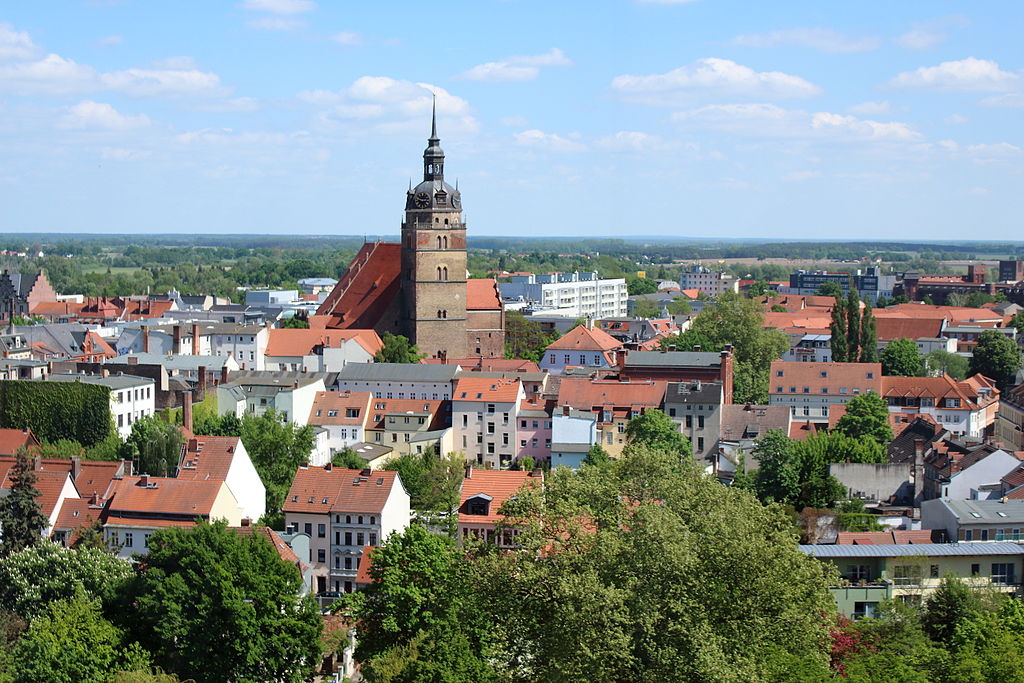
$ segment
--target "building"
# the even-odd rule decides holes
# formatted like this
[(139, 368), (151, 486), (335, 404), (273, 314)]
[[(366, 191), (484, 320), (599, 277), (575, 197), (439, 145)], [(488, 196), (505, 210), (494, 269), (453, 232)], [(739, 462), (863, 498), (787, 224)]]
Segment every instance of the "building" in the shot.
[(377, 398), (435, 400), (451, 398), (454, 381), (461, 366), (446, 364), (361, 363), (350, 363), (337, 373), (336, 388), (340, 391), (369, 391)]
[(617, 367), (617, 354), (623, 347), (622, 343), (605, 332), (588, 323), (574, 328), (546, 348), (542, 356), (540, 364), (541, 369), (552, 374), (561, 375), (569, 367), (587, 367), (609, 369)]
[(871, 392), (881, 395), (882, 381), (881, 365), (877, 363), (841, 363), (809, 362), (797, 363), (782, 361), (774, 361), (771, 366), (769, 381), (769, 405), (786, 405), (791, 409), (794, 420), (809, 419), (828, 422), (830, 405), (845, 404), (854, 396)]
[(598, 443), (598, 415), (590, 410), (578, 410), (568, 406), (559, 406), (554, 409), (552, 416), (552, 439), (550, 460), (552, 469), (562, 466), (577, 470), (582, 464), (592, 446)]
[(1024, 451), (1024, 384), (1020, 384), (1006, 391), (1001, 397), (994, 426), (994, 436), (997, 442), (1014, 451)]
[(507, 469), (513, 462), (519, 452), (517, 436), (517, 424), (519, 409), (525, 397), (522, 383), (517, 379), (492, 379), (484, 377), (464, 377), (458, 379), (452, 401), (452, 419), (455, 447), (463, 452), (468, 461), (494, 469)]
[[(626, 428), (630, 419), (648, 410), (660, 408), (663, 404), (667, 383), (658, 381), (624, 382), (592, 379), (588, 377), (564, 377), (559, 388), (556, 411), (567, 406), (574, 409), (593, 413), (596, 417), (597, 442), (613, 457), (619, 457), (626, 444)], [(562, 443), (557, 435), (553, 434), (553, 443)]]
[(515, 548), (516, 544), (517, 529), (504, 528), (499, 535), (497, 526), (505, 517), (499, 513), (503, 504), (525, 488), (544, 485), (542, 471), (491, 471), (475, 469), (467, 466), (462, 484), (458, 515), (458, 535), (460, 539), (473, 539), (496, 544), (502, 548)]
[(693, 351), (672, 350), (644, 351), (630, 351), (624, 355), (620, 354), (619, 361), (620, 379), (626, 379), (630, 381), (642, 381), (647, 380), (685, 382), (717, 382), (722, 385), (723, 402), (727, 404), (732, 403), (734, 372), (734, 363), (732, 346), (728, 345), (725, 350), (718, 352), (700, 351), (699, 346)]
[(960, 542), (967, 541), (1008, 541), (1019, 542), (1024, 539), (1021, 534), (1024, 524), (1024, 500), (953, 500), (942, 498), (924, 501), (921, 505), (921, 528), (926, 529), (939, 529), (945, 531), (949, 539)]
[(942, 577), (959, 576), (973, 586), (988, 586), (1000, 592), (1013, 594), (1019, 590), (1024, 548), (1015, 543), (1002, 542), (998, 543), (938, 543), (839, 545), (801, 545), (799, 550), (822, 561), (835, 565), (841, 576), (840, 584), (830, 587), (840, 612), (846, 616), (857, 618), (875, 616), (879, 605), (883, 600), (919, 601), (925, 599), (939, 587)]
[(272, 371), (339, 372), (349, 363), (371, 363), (377, 353), (383, 349), (383, 343), (375, 331), (350, 329), (343, 330), (282, 328), (269, 330), (269, 338), (264, 354), (265, 370)]
[(246, 450), (240, 437), (203, 436), (192, 436), (185, 442), (177, 468), (176, 478), (180, 480), (209, 481), (223, 481), (239, 505), (243, 519), (258, 521), (266, 513), (266, 489)]
[(859, 270), (852, 273), (798, 270), (790, 275), (789, 286), (785, 288), (780, 288), (780, 292), (788, 294), (813, 295), (817, 293), (821, 286), (828, 282), (836, 283), (845, 295), (849, 294), (851, 286), (858, 291), (862, 300), (875, 304), (880, 296), (892, 298), (897, 279), (895, 275), (882, 275), (880, 267), (872, 266), (863, 271)]
[(323, 467), (299, 466), (283, 506), (286, 529), (292, 533), (304, 533), (311, 538), (308, 562), (314, 566), (315, 592), (319, 595), (336, 596), (343, 592), (352, 592), (365, 547), (381, 545), (391, 534), (404, 530), (410, 522), (411, 514), (408, 495), (397, 472), (335, 468), (328, 464)]
[[(47, 519), (46, 526), (39, 531), (43, 537), (49, 537), (56, 527), (66, 501), (79, 498), (71, 461), (42, 459), (37, 457), (32, 460), (33, 472), (36, 478), (34, 487), (39, 493), (36, 499), (41, 513)], [(12, 479), (15, 457), (0, 456), (0, 498), (7, 496), (14, 483)]]
[(36, 273), (12, 273), (5, 269), (0, 275), (0, 319), (10, 321), (12, 317), (18, 316), (27, 319), (37, 304), (45, 302), (56, 302), (59, 298), (43, 270)]
[(258, 416), (272, 410), (280, 413), (285, 421), (303, 425), (309, 417), (314, 400), (318, 393), (325, 391), (324, 375), (286, 372), (250, 372), (240, 374), (227, 383), (219, 384), (216, 389), (218, 415), (233, 414), (240, 418), (246, 413)]
[(717, 452), (720, 427), (721, 411), (724, 399), (722, 383), (716, 382), (704, 382), (697, 380), (690, 382), (672, 382), (667, 385), (664, 402), (664, 411), (679, 427), (681, 432), (691, 441), (693, 456), (701, 462)]
[(535, 464), (550, 460), (552, 444), (552, 413), (554, 402), (536, 398), (523, 400), (520, 404), (518, 413), (519, 427), (518, 431), (519, 447), (515, 460), (520, 461), (526, 457), (532, 458)]
[(697, 289), (703, 294), (710, 296), (717, 296), (727, 292), (739, 293), (739, 280), (724, 273), (713, 271), (700, 264), (696, 264), (682, 270), (679, 279), (680, 290)]
[(994, 423), (999, 406), (999, 391), (993, 382), (979, 374), (962, 381), (955, 380), (947, 375), (936, 377), (905, 377), (887, 376), (882, 378), (880, 394), (888, 403), (890, 412), (901, 412), (927, 415), (954, 434), (979, 438), (987, 434)]
[(717, 454), (712, 454), (712, 470), (720, 480), (730, 481), (742, 462), (744, 471), (754, 471), (759, 465), (753, 454), (757, 442), (773, 429), (789, 435), (793, 421), (791, 409), (784, 405), (727, 404), (722, 406), (719, 421), (719, 436)]
[(557, 272), (544, 274), (525, 273), (512, 275), (509, 282), (498, 284), (503, 300), (527, 301), (536, 309), (556, 310), (561, 314), (575, 318), (583, 317), (593, 319), (620, 316), (625, 316), (627, 312), (628, 294), (625, 278), (600, 279), (597, 272), (584, 272), (564, 273)]
[(316, 393), (307, 423), (322, 429), (326, 432), (322, 452), (311, 464), (318, 465), (325, 465), (335, 453), (353, 446), (366, 440), (366, 427), (370, 420), (370, 411), (373, 394), (369, 392), (357, 392), (345, 391), (341, 392), (326, 391)]
[(373, 398), (364, 433), (364, 441), (376, 447), (386, 447), (391, 450), (389, 456), (422, 453), (433, 446), (439, 455), (446, 455), (455, 449), (451, 425), (451, 401), (439, 399), (399, 399)]
[(790, 335), (791, 343), (789, 350), (782, 359), (793, 362), (831, 362), (831, 334), (802, 334), (800, 335)]
[(111, 375), (105, 373), (98, 375), (53, 373), (44, 381), (57, 382), (79, 382), (107, 387), (110, 391), (110, 410), (120, 438), (127, 438), (135, 421), (141, 418), (153, 415), (155, 411), (155, 384), (152, 379), (119, 373)]
[(317, 310), (317, 314), (327, 316), (327, 328), (373, 328), (381, 334), (388, 332), (404, 334), (427, 356), (465, 357), (470, 356), (501, 357), (504, 353), (504, 314), (497, 283), (491, 279), (476, 280), (467, 277), (466, 225), (463, 220), (461, 192), (444, 181), (445, 156), (437, 134), (435, 115), (428, 144), (423, 154), (423, 181), (407, 191), (400, 243), (368, 243), (363, 246), (344, 275)]
[(329, 292), (337, 284), (337, 280), (330, 278), (304, 278), (297, 281), (302, 292), (309, 294), (318, 294), (321, 292)]

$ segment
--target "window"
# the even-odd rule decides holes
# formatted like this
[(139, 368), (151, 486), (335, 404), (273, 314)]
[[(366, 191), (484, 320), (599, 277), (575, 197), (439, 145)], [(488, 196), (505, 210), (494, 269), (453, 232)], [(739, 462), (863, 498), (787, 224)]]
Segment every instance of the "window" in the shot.
[(495, 444), (492, 442), (488, 442), (487, 445), (487, 453), (490, 454), (494, 454), (495, 452)]
[(876, 614), (878, 603), (876, 602), (855, 602), (853, 614), (854, 618), (874, 618)]
[(991, 567), (991, 582), (997, 584), (1010, 585), (1015, 583), (1015, 567), (1014, 563), (993, 563)]
[(347, 569), (351, 569), (352, 567), (352, 557), (349, 556), (344, 558), (344, 568)]
[(493, 423), (487, 423), (487, 433), (490, 434), (494, 434), (495, 432), (495, 424)]
[(503, 433), (502, 437), (503, 445), (509, 445), (509, 434), (507, 433)]
[(341, 537), (340, 532), (336, 531), (335, 530), (334, 540), (334, 544), (336, 545), (340, 545), (341, 543)]
[(317, 563), (326, 563), (326, 549), (317, 549)]
[(691, 415), (686, 415), (685, 418), (685, 424), (686, 428), (692, 428), (693, 424), (693, 416)]
[(365, 537), (364, 533), (360, 532), (356, 534), (356, 539), (358, 547), (359, 546), (363, 546), (364, 544)]
[(703, 452), (704, 448), (704, 437), (698, 437), (697, 442), (697, 449), (699, 452)]
[(352, 544), (352, 532), (346, 532), (345, 535), (345, 541), (344, 545), (349, 546), (353, 545)]
[(569, 354), (564, 354), (564, 363), (568, 365), (570, 362), (570, 358)]
[(914, 565), (896, 565), (893, 569), (893, 581), (896, 586), (913, 586), (920, 585), (921, 573), (921, 567)]
[(979, 576), (980, 574), (980, 564), (971, 564), (971, 576)]
[(133, 532), (126, 532), (124, 535), (124, 547), (133, 547)]
[(304, 533), (307, 535), (312, 536), (312, 523), (305, 523), (304, 526)]
[(705, 423), (705, 416), (701, 415), (699, 415), (698, 417), (697, 415), (698, 423), (698, 429), (704, 429)]
[(527, 446), (527, 441), (524, 439), (520, 441), (520, 448), (526, 448)]
[(867, 581), (869, 578), (869, 569), (867, 565), (848, 565), (847, 578), (851, 581)]
[(326, 536), (326, 524), (318, 524), (317, 531), (317, 537), (322, 538)]
[(939, 578), (939, 565), (932, 564), (934, 565), (930, 565), (929, 578)]
[(370, 533), (369, 536), (369, 545), (374, 546), (378, 545), (377, 544), (377, 534), (375, 533)]

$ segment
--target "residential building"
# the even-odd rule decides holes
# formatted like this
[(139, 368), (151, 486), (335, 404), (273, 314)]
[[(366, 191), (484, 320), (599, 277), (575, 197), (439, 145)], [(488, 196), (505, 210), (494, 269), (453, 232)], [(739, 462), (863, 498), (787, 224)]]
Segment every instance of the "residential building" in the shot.
[(646, 343), (655, 341), (683, 332), (670, 317), (644, 319), (615, 317), (596, 320), (595, 326), (621, 342), (629, 348), (639, 348)]
[(831, 362), (831, 334), (799, 334), (790, 336), (791, 343), (790, 348), (784, 356), (783, 360), (795, 362)]
[(452, 423), (452, 402), (445, 400), (419, 399), (388, 399), (374, 398), (371, 402), (371, 408), (365, 429), (364, 441), (379, 447), (388, 447), (396, 455), (422, 453), (433, 446), (441, 456), (454, 450), (454, 436), (450, 428)]
[(544, 274), (525, 273), (512, 275), (509, 282), (498, 284), (503, 300), (525, 301), (544, 309), (555, 309), (568, 315), (593, 319), (627, 315), (628, 293), (625, 278), (600, 279), (596, 272), (561, 273), (557, 272)]
[(734, 372), (734, 362), (732, 346), (728, 345), (725, 350), (718, 352), (701, 351), (698, 346), (692, 351), (674, 350), (640, 351), (635, 350), (619, 356), (619, 369), (620, 379), (626, 379), (632, 382), (645, 380), (685, 382), (719, 382), (722, 386), (724, 404), (732, 403)]
[(723, 406), (723, 388), (721, 382), (704, 382), (697, 380), (690, 382), (672, 382), (667, 385), (664, 402), (664, 411), (679, 427), (681, 432), (689, 438), (694, 458), (702, 462), (717, 452), (720, 430), (721, 410)]
[(325, 465), (335, 453), (367, 440), (366, 429), (370, 419), (373, 396), (371, 392), (340, 392), (324, 391), (316, 394), (307, 423), (326, 430), (325, 450), (313, 465)]
[[(568, 406), (575, 409), (594, 413), (597, 418), (597, 441), (613, 457), (620, 456), (626, 443), (626, 428), (630, 419), (641, 414), (647, 410), (660, 408), (663, 404), (667, 383), (655, 381), (625, 382), (592, 379), (588, 377), (563, 377), (559, 388), (557, 407)], [(553, 434), (553, 441), (558, 442), (557, 436)]]
[(578, 470), (592, 446), (598, 443), (598, 414), (589, 410), (579, 410), (566, 406), (558, 406), (553, 410), (552, 419), (551, 467), (556, 468), (562, 466)]
[(328, 292), (334, 288), (337, 284), (337, 280), (330, 278), (304, 278), (297, 281), (302, 292), (310, 294), (317, 294), (321, 292)]
[(336, 596), (343, 592), (353, 592), (364, 548), (383, 544), (391, 534), (404, 530), (410, 522), (411, 514), (408, 495), (397, 472), (335, 468), (328, 464), (323, 467), (299, 466), (283, 506), (286, 529), (293, 533), (304, 533), (310, 537), (309, 558), (301, 558), (314, 566), (315, 592), (319, 595)]
[(535, 463), (550, 461), (552, 446), (552, 413), (554, 402), (537, 398), (521, 400), (519, 407), (518, 414), (519, 427), (517, 431), (519, 442), (519, 447), (514, 459), (519, 462), (526, 457), (532, 458)]
[(253, 306), (287, 306), (298, 299), (298, 290), (250, 290), (246, 292), (246, 305)]
[(253, 522), (261, 519), (266, 511), (266, 489), (240, 437), (202, 436), (191, 436), (184, 445), (175, 476), (179, 480), (224, 481), (241, 510), (242, 518)]
[(579, 325), (547, 347), (542, 356), (540, 364), (541, 369), (555, 375), (564, 374), (567, 367), (585, 367), (611, 369), (617, 366), (617, 354), (623, 347), (622, 343), (600, 329), (595, 329), (591, 323)]
[(881, 365), (877, 363), (841, 363), (809, 362), (795, 363), (775, 360), (771, 366), (769, 380), (769, 405), (785, 405), (789, 407), (795, 420), (806, 419), (828, 420), (830, 405), (845, 404), (854, 396), (871, 392), (881, 395), (882, 379)]
[(708, 296), (717, 296), (727, 292), (739, 293), (739, 280), (722, 272), (717, 272), (698, 264), (682, 269), (679, 280), (679, 286), (681, 290), (696, 289)]
[[(32, 461), (33, 470), (36, 480), (34, 487), (39, 493), (36, 500), (39, 505), (40, 511), (47, 520), (46, 526), (39, 531), (43, 537), (49, 537), (57, 524), (63, 507), (67, 500), (80, 498), (69, 461), (42, 459), (36, 456)], [(0, 498), (7, 497), (13, 484), (12, 477), (15, 457), (0, 456)]]
[(269, 326), (226, 323), (208, 323), (202, 325), (200, 332), (209, 332), (210, 354), (233, 357), (242, 371), (260, 371), (265, 369), (265, 350), (269, 340)]
[(155, 410), (155, 385), (152, 379), (120, 373), (110, 375), (104, 374), (96, 375), (53, 373), (44, 381), (53, 382), (79, 382), (102, 386), (110, 389), (110, 407), (114, 423), (121, 438), (127, 438), (135, 421), (141, 418), (153, 415)]
[(1021, 534), (1024, 524), (1024, 500), (954, 500), (943, 498), (924, 501), (921, 505), (921, 528), (926, 529), (940, 529), (945, 531), (948, 538), (954, 541), (1010, 541), (1019, 542), (1024, 539)]
[(895, 275), (883, 275), (880, 267), (872, 266), (863, 271), (857, 270), (852, 273), (798, 270), (790, 275), (788, 287), (780, 288), (780, 292), (788, 294), (809, 295), (816, 294), (822, 285), (828, 282), (836, 283), (846, 296), (852, 287), (857, 290), (862, 300), (875, 304), (880, 296), (892, 298), (897, 279)]
[(1014, 594), (1019, 590), (1024, 548), (1014, 542), (994, 543), (930, 543), (863, 545), (800, 545), (800, 551), (836, 566), (842, 577), (841, 582), (830, 589), (840, 612), (847, 617), (875, 617), (881, 601), (898, 599), (917, 602), (928, 598), (939, 586), (944, 576), (959, 576), (972, 585), (991, 588), (1000, 592)]
[(271, 371), (337, 372), (350, 363), (370, 363), (383, 346), (381, 339), (374, 330), (282, 329), (269, 330), (269, 339), (265, 352), (265, 369)]
[(232, 356), (205, 355), (163, 355), (155, 353), (132, 353), (127, 355), (121, 355), (106, 361), (107, 365), (117, 365), (122, 372), (133, 372), (138, 365), (158, 365), (164, 367), (168, 376), (186, 379), (198, 383), (200, 372), (205, 370), (207, 383), (214, 384), (242, 369)]
[(745, 471), (749, 472), (758, 469), (758, 462), (753, 454), (757, 441), (764, 437), (770, 430), (777, 430), (788, 436), (793, 421), (791, 409), (784, 405), (727, 404), (721, 407), (719, 422), (719, 435), (717, 454), (711, 454), (712, 472), (721, 480), (730, 481), (742, 462)]
[(888, 404), (890, 412), (902, 412), (928, 415), (954, 434), (979, 438), (991, 432), (999, 406), (999, 391), (991, 380), (979, 374), (962, 381), (957, 381), (947, 375), (936, 377), (907, 377), (885, 376), (881, 382), (881, 394)]
[(39, 446), (40, 442), (30, 428), (22, 429), (0, 428), (0, 456), (15, 456), (19, 450), (24, 449), (28, 452), (35, 447)]
[(519, 451), (517, 436), (517, 423), (520, 406), (525, 398), (522, 383), (517, 379), (490, 379), (464, 376), (458, 379), (452, 401), (452, 423), (456, 448), (463, 452), (468, 461), (496, 469), (507, 469), (513, 462)]
[(458, 535), (460, 539), (476, 539), (508, 549), (516, 546), (517, 529), (504, 528), (500, 534), (496, 527), (505, 517), (499, 513), (503, 504), (527, 487), (543, 487), (543, 475), (541, 470), (527, 471), (494, 471), (474, 469), (468, 465), (462, 483), (458, 515)]
[(33, 273), (12, 273), (5, 269), (0, 274), (0, 319), (10, 321), (12, 317), (18, 316), (27, 319), (35, 306), (43, 302), (55, 302), (59, 298), (43, 270)]
[(948, 449), (944, 452), (938, 451), (925, 460), (925, 499), (938, 497), (954, 500), (999, 500), (1004, 494), (1002, 479), (1022, 464), (1017, 456), (987, 444), (981, 444), (960, 457), (956, 457)]
[(324, 375), (286, 372), (240, 372), (235, 378), (216, 387), (218, 415), (233, 414), (239, 417), (245, 414), (262, 415), (270, 409), (281, 413), (284, 420), (301, 425), (306, 424), (314, 401), (318, 393), (325, 391)]
[(1020, 384), (1006, 391), (1001, 397), (994, 426), (994, 436), (997, 442), (1014, 451), (1024, 451), (1024, 384)]
[(368, 363), (350, 363), (337, 373), (337, 387), (338, 391), (369, 391), (377, 398), (435, 400), (452, 398), (452, 389), (455, 378), (460, 369), (459, 365), (437, 364)]

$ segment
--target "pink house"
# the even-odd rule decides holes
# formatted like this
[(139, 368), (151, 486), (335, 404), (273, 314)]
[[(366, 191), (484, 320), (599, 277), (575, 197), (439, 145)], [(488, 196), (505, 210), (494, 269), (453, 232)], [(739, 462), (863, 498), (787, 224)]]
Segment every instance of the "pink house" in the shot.
[(519, 440), (516, 458), (517, 462), (525, 457), (531, 457), (537, 463), (550, 460), (551, 454), (551, 434), (553, 401), (545, 401), (541, 399), (523, 399), (520, 403), (518, 418), (519, 422), (517, 434)]

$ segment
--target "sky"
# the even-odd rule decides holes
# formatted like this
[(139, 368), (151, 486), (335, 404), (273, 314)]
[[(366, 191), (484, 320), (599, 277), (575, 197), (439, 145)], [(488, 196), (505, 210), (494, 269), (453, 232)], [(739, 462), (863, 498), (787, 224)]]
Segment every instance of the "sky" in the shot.
[(832, 239), (1024, 239), (1024, 50), (1020, 49), (1024, 3), (1008, 1), (758, 2), (743, 0), (504, 0), (354, 2), (350, 0), (45, 0), (0, 0), (0, 232), (397, 235), (409, 180), (418, 181), (434, 96), (449, 182), (458, 179), (470, 235)]

